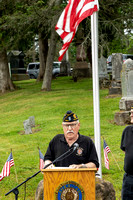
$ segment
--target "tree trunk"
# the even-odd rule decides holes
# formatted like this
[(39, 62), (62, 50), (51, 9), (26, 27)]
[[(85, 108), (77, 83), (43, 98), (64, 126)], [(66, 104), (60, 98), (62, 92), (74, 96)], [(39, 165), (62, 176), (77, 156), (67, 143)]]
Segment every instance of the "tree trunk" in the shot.
[(48, 50), (48, 39), (43, 37), (43, 34), (41, 33), (39, 33), (39, 55), (40, 65), (38, 77), (37, 76), (37, 81), (39, 81), (43, 80), (43, 78), (45, 71), (46, 66), (46, 62)]
[(9, 69), (8, 65), (7, 54), (5, 49), (4, 49), (0, 51), (0, 91), (3, 93), (7, 92), (5, 91), (10, 91), (15, 90), (15, 88), (10, 77)]
[(49, 47), (47, 59), (46, 66), (45, 74), (43, 79), (42, 90), (49, 91), (51, 90), (52, 73), (53, 68), (53, 64), (54, 58), (56, 47), (56, 33), (54, 27), (52, 27), (51, 30), (50, 45)]

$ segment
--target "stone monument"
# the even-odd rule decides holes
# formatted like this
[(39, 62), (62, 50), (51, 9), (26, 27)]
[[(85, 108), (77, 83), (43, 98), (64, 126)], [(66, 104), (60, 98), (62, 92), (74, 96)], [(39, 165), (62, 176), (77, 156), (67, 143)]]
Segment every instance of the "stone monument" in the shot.
[(32, 134), (32, 128), (35, 127), (35, 120), (34, 116), (30, 116), (29, 119), (28, 119), (23, 122), (25, 134)]
[(115, 113), (115, 123), (118, 125), (130, 124), (130, 119), (129, 112), (131, 108), (132, 105), (133, 107), (133, 60), (129, 59), (127, 59), (124, 63), (122, 67), (121, 76), (122, 92), (122, 97), (119, 103), (119, 106), (120, 112)]
[(116, 53), (112, 54), (112, 76), (111, 87), (109, 89), (109, 94), (120, 94), (122, 93), (121, 86), (121, 76), (120, 76), (122, 68), (123, 60), (122, 53)]
[(107, 74), (107, 70), (106, 57), (105, 59), (102, 55), (98, 60), (98, 67), (99, 81), (100, 88), (105, 88), (109, 87), (110, 82), (109, 79), (109, 75)]
[(73, 78), (84, 77), (88, 77), (89, 75), (89, 67), (87, 62), (86, 61), (86, 54), (83, 46), (80, 44), (81, 45), (77, 45), (77, 49), (76, 58), (77, 62), (76, 62), (74, 67), (73, 68)]
[(60, 65), (60, 76), (67, 76), (71, 75), (71, 71), (70, 70), (71, 66), (68, 58), (68, 50), (65, 55), (63, 57), (62, 61)]
[(23, 122), (25, 133), (26, 134), (32, 134), (32, 130), (29, 119), (28, 119)]
[(73, 77), (74, 81), (76, 81), (78, 77), (88, 77), (89, 75), (89, 67), (87, 62), (86, 61), (86, 55), (85, 48), (83, 44), (83, 38), (84, 32), (82, 28), (80, 27), (78, 30), (77, 34), (76, 47), (77, 52), (76, 53), (76, 62), (74, 66), (73, 67)]
[(35, 120), (34, 116), (30, 116), (29, 118), (29, 122), (31, 127), (35, 127)]

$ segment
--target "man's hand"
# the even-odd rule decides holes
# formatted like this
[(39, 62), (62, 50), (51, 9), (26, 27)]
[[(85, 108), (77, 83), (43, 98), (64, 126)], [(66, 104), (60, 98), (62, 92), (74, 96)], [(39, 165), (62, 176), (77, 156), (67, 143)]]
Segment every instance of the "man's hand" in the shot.
[(47, 169), (51, 169), (55, 167), (54, 166), (52, 163), (51, 165), (47, 167)]
[(68, 167), (70, 168), (76, 169), (81, 168), (96, 168), (96, 165), (94, 163), (90, 162), (89, 163), (83, 164), (77, 164), (79, 165), (73, 164)]
[[(49, 161), (51, 160), (46, 160), (44, 164), (45, 164), (45, 166), (53, 162)], [(47, 169), (51, 169), (54, 168), (54, 165), (52, 164), (48, 166)]]
[(82, 168), (86, 168), (86, 166), (87, 165), (83, 164), (75, 165), (77, 164), (73, 164), (68, 167), (74, 169)]

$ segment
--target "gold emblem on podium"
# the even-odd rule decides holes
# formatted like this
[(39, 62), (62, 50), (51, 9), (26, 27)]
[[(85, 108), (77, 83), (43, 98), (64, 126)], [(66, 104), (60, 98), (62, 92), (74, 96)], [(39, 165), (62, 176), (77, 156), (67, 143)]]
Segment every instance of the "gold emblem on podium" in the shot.
[(56, 189), (55, 194), (55, 200), (84, 200), (84, 191), (82, 187), (77, 183), (73, 181), (69, 181), (65, 182), (59, 185), (60, 186)]

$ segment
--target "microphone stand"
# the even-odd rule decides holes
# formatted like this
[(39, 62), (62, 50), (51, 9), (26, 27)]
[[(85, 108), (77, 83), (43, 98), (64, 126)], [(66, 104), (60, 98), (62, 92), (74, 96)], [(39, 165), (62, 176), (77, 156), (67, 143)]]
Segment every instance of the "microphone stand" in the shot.
[[(35, 174), (30, 177), (29, 177), (24, 181), (18, 185), (14, 188), (12, 189), (7, 193), (4, 195), (6, 196), (10, 194), (12, 191), (15, 195), (15, 200), (18, 200), (18, 196), (19, 192), (18, 187), (19, 187), (31, 179), (37, 175), (42, 171), (40, 169), (39, 171), (35, 173)], [(52, 162), (46, 165), (43, 169), (45, 169), (56, 162), (61, 160), (67, 157), (75, 151), (77, 147), (73, 147), (75, 148), (71, 148), (66, 152), (57, 158)], [(73, 151), (70, 150), (74, 149), (73, 150)], [(70, 154), (67, 153), (71, 152), (70, 153)]]

